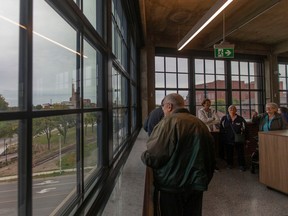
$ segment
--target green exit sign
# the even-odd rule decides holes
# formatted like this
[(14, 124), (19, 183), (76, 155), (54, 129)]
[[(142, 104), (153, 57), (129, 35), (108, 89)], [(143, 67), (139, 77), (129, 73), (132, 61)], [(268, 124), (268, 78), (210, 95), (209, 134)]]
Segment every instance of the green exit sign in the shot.
[(214, 48), (214, 57), (217, 58), (234, 58), (234, 48)]

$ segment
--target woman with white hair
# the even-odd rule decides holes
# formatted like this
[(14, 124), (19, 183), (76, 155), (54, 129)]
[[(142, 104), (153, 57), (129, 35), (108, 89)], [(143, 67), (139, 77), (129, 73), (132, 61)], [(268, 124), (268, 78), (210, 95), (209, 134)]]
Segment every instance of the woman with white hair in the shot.
[(258, 114), (257, 112), (254, 113), (252, 117), (252, 122), (258, 124), (259, 126), (259, 131), (264, 131), (281, 130), (286, 128), (285, 124), (281, 115), (281, 114), (278, 113), (278, 106), (276, 103), (270, 102), (266, 104), (266, 112), (262, 114)]
[(241, 116), (237, 114), (237, 109), (235, 105), (230, 105), (228, 108), (228, 114), (222, 117), (220, 123), (220, 132), (221, 140), (224, 144), (226, 151), (226, 153), (228, 169), (232, 169), (234, 160), (233, 158), (234, 150), (235, 148), (237, 153), (238, 159), (238, 163), (240, 171), (245, 171), (246, 169), (246, 165), (244, 151), (244, 144), (248, 138), (248, 135), (247, 124), (244, 118)]

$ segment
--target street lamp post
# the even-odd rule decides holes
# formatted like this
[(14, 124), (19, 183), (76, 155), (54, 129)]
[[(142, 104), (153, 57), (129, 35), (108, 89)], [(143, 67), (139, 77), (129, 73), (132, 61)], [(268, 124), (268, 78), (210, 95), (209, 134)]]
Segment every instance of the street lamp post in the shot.
[(7, 141), (6, 143), (4, 138), (5, 149), (3, 150), (5, 150), (6, 164), (7, 166), (8, 162), (8, 158), (6, 157), (8, 157), (7, 146)]
[(57, 134), (59, 135), (59, 173), (62, 174), (62, 164), (61, 149), (61, 134)]

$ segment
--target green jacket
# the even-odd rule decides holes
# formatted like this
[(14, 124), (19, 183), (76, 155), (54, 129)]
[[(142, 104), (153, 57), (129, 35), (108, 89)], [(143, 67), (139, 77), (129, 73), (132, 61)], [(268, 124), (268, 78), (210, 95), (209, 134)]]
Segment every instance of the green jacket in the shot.
[(141, 156), (142, 162), (153, 169), (154, 177), (154, 185), (160, 190), (172, 192), (181, 192), (187, 190), (198, 190), (202, 191), (207, 190), (209, 182), (211, 181), (214, 171), (215, 163), (214, 140), (204, 123), (193, 115), (186, 109), (178, 109), (170, 115), (165, 117), (154, 129), (147, 142), (147, 149)]

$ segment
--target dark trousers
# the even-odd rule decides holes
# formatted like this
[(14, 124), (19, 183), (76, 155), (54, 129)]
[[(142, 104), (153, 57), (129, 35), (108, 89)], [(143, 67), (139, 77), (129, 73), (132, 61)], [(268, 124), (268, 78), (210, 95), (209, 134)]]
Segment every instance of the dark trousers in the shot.
[[(203, 191), (187, 191), (180, 193), (173, 193), (162, 191), (157, 191), (157, 199), (155, 204), (155, 199), (154, 202), (154, 209), (158, 211), (157, 212), (155, 216), (200, 216), (202, 215), (202, 207)], [(155, 210), (154, 213), (155, 215)]]
[(227, 161), (228, 165), (233, 165), (233, 161), (234, 149), (235, 148), (237, 154), (238, 160), (238, 165), (240, 166), (244, 166), (244, 168), (246, 164), (245, 164), (244, 147), (244, 143), (236, 143), (232, 144), (228, 144), (226, 145), (227, 157)]

